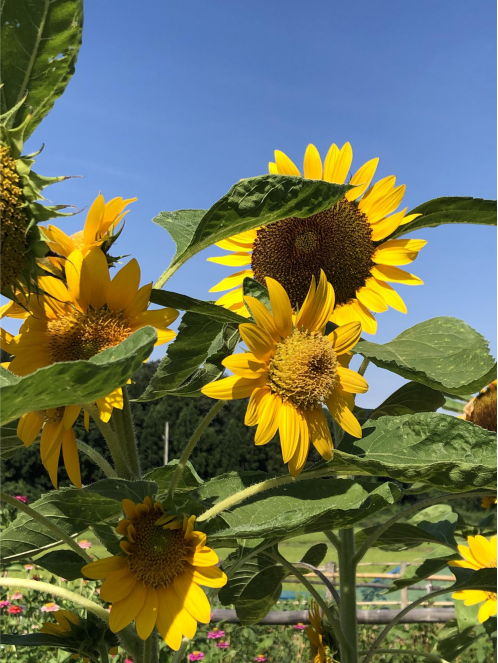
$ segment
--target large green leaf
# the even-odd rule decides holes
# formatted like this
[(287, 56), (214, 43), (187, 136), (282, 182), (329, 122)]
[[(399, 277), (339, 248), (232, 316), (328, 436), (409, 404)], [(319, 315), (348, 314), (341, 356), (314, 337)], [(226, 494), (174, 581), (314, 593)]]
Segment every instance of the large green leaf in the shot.
[(153, 220), (169, 232), (176, 244), (177, 250), (173, 259), (160, 281), (164, 281), (192, 256), (211, 245), (233, 235), (286, 218), (295, 217), (304, 218), (329, 208), (342, 198), (353, 186), (333, 184), (319, 180), (311, 180), (292, 176), (271, 174), (244, 179), (233, 186), (228, 193), (224, 196), (206, 212), (202, 210), (181, 210), (174, 212), (162, 212)]
[(406, 414), (414, 414), (420, 412), (434, 412), (445, 404), (445, 399), (441, 392), (437, 391), (417, 382), (409, 382), (388, 397), (381, 405), (377, 407), (370, 413), (369, 417), (372, 421), (383, 416), (398, 416)]
[(228, 323), (241, 324), (247, 322), (247, 318), (243, 317), (232, 311), (211, 302), (197, 299), (181, 294), (163, 290), (153, 289), (150, 298), (151, 302), (158, 305), (201, 314), (209, 317), (222, 323)]
[[(168, 347), (166, 356), (162, 360), (156, 372), (139, 400), (146, 401), (160, 398), (166, 394), (187, 395), (198, 395), (200, 389), (204, 384), (217, 378), (223, 373), (222, 359), (233, 352), (239, 339), (238, 326), (231, 323), (227, 325), (206, 315), (192, 312), (187, 312), (183, 317), (175, 340)], [(198, 368), (205, 362), (205, 366)]]
[(476, 632), (472, 626), (468, 627), (462, 631), (458, 628), (456, 620), (452, 620), (446, 623), (437, 635), (437, 644), (433, 652), (443, 657), (444, 661), (449, 662), (453, 661), (462, 654), (467, 649), (476, 642)]
[(387, 477), (407, 483), (423, 482), (449, 492), (461, 492), (476, 489), (494, 489), (496, 481), (496, 434), (470, 423), (448, 415), (436, 413), (420, 413), (395, 417), (382, 417), (376, 421), (367, 421), (363, 427), (363, 438), (357, 440), (345, 434), (339, 449), (335, 451), (333, 460), (329, 462), (332, 471)]
[(411, 564), (407, 569), (403, 577), (398, 579), (394, 580), (390, 589), (386, 591), (386, 594), (397, 591), (406, 587), (411, 586), (423, 580), (443, 569), (447, 568), (448, 562), (456, 558), (455, 554), (428, 558), (420, 565)]
[(463, 321), (450, 317), (438, 317), (418, 324), (404, 331), (390, 342), (382, 345), (363, 340), (356, 345), (353, 351), (369, 359), (377, 366), (435, 389), (449, 393), (466, 395), (480, 389), (492, 381), (496, 375), (496, 364), (489, 351), (488, 343), (482, 336)]
[[(121, 499), (128, 498), (138, 501), (146, 492), (155, 493), (155, 484), (144, 482), (129, 482), (122, 479), (105, 479), (83, 489), (69, 488), (48, 492), (30, 506), (36, 511), (50, 520), (67, 534), (71, 536), (84, 531), (93, 525), (115, 519), (122, 514)], [(2, 534), (2, 557), (4, 563), (8, 563), (9, 557), (25, 554), (26, 558), (38, 553), (42, 548), (50, 546), (59, 541), (56, 535), (44, 525), (25, 513), (21, 513)]]
[[(145, 474), (144, 478), (157, 484), (157, 498), (160, 502), (167, 492), (174, 472), (178, 464), (178, 460), (175, 459), (165, 466), (156, 468)], [(198, 475), (190, 461), (188, 461), (182, 473), (180, 481), (177, 486), (175, 492), (178, 493), (190, 493), (203, 483), (202, 479)]]
[(32, 114), (25, 135), (29, 136), (42, 119), (52, 108), (56, 99), (61, 96), (74, 72), (75, 65), (82, 39), (83, 17), (83, 0), (4, 0), (2, 4), (1, 47), (2, 110), (4, 113), (12, 109), (28, 94), (27, 102), (11, 115), (9, 126), (19, 126), (31, 112)]
[(0, 460), (6, 460), (11, 458), (16, 454), (19, 449), (24, 448), (24, 443), (17, 437), (17, 422), (11, 423), (1, 427), (0, 436), (1, 441), (0, 454)]
[[(351, 480), (332, 478), (301, 480), (266, 491), (245, 500), (206, 524), (213, 545), (215, 539), (218, 545), (228, 540), (270, 537), (282, 539), (302, 534), (351, 526), (381, 509), (394, 503), (402, 494), (395, 484), (385, 483), (379, 485), (357, 482)], [(197, 494), (206, 502), (215, 503), (227, 495), (227, 485), (231, 493), (238, 492), (254, 477), (254, 473), (231, 474), (215, 478), (199, 487)]]
[(117, 346), (107, 349), (86, 361), (60, 362), (38, 370), (24, 377), (18, 377), (2, 367), (0, 373), (0, 380), (2, 399), (2, 424), (13, 421), (26, 412), (68, 405), (92, 402), (107, 395), (115, 389), (124, 385), (150, 354), (157, 338), (156, 331), (150, 326), (137, 331)]
[(74, 551), (70, 550), (57, 550), (48, 553), (36, 559), (36, 565), (44, 568), (50, 572), (67, 580), (71, 581), (83, 577), (81, 570), (85, 563), (81, 556)]
[(409, 212), (409, 214), (423, 214), (408, 225), (399, 227), (389, 238), (390, 239), (403, 235), (409, 232), (423, 228), (455, 223), (462, 224), (470, 223), (474, 224), (497, 225), (497, 214), (496, 201), (467, 197), (442, 197), (425, 202)]

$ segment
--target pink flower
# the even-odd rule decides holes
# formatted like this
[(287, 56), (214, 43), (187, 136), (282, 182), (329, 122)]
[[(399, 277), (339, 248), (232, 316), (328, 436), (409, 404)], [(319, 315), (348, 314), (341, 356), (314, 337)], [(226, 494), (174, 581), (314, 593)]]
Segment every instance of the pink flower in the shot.
[(306, 626), (302, 623), (298, 623), (294, 625), (293, 624), (293, 628), (297, 630), (305, 630), (306, 628)]
[(203, 653), (199, 651), (195, 651), (190, 654), (189, 655), (188, 657), (190, 661), (195, 661), (200, 660), (204, 658), (204, 653)]
[(253, 660), (259, 663), (263, 663), (263, 662), (268, 660), (269, 659), (265, 656), (261, 654), (258, 654)]
[(215, 646), (218, 648), (222, 649), (226, 649), (229, 647), (229, 643), (223, 640), (218, 641), (220, 642), (215, 642)]
[(25, 503), (26, 504), (28, 503), (28, 499), (27, 496), (23, 495), (16, 495), (15, 498), (16, 499), (21, 502)]
[(26, 564), (25, 566), (24, 564), (24, 568), (28, 571), (33, 569), (34, 567), (34, 566), (30, 564)]
[(207, 637), (208, 639), (212, 639), (217, 640), (215, 639), (221, 638), (225, 636), (225, 632), (224, 631), (214, 627), (212, 631), (208, 632)]
[(125, 661), (125, 663), (133, 663), (133, 659), (129, 658), (126, 658)]
[(11, 600), (19, 600), (23, 598), (23, 595), (19, 592), (15, 592), (10, 596)]
[(23, 613), (23, 611), (22, 607), (15, 605), (11, 605), (10, 607), (9, 605), (8, 612), (10, 614), (19, 614)]
[(10, 601), (8, 600), (3, 600), (1, 601), (0, 602), (0, 609), (2, 609), (10, 605)]
[(80, 540), (82, 541), (78, 542), (79, 547), (83, 549), (88, 549), (92, 547), (92, 543), (90, 541), (84, 540)]
[(61, 608), (54, 602), (50, 602), (41, 607), (41, 611), (44, 612), (54, 612), (59, 610)]

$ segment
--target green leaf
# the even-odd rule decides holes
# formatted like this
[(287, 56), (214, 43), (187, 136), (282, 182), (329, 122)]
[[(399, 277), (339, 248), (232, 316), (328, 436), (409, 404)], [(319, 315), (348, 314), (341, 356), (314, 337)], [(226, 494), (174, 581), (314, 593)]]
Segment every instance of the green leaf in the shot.
[(92, 524), (91, 529), (100, 542), (111, 555), (118, 555), (122, 553), (122, 550), (119, 545), (121, 538), (117, 535), (115, 527), (117, 526), (118, 520), (116, 516), (116, 520), (112, 525), (106, 524)]
[(388, 477), (405, 483), (423, 482), (449, 492), (460, 492), (478, 489), (494, 489), (496, 478), (496, 434), (449, 415), (434, 413), (419, 413), (397, 417), (383, 417), (375, 421), (367, 421), (363, 427), (363, 437), (357, 440), (346, 434), (339, 449), (335, 451), (333, 460), (328, 463), (332, 470), (346, 473)]
[(59, 362), (38, 370), (24, 377), (19, 377), (1, 367), (0, 378), (2, 398), (2, 424), (12, 421), (27, 412), (68, 405), (92, 402), (107, 395), (115, 389), (124, 385), (150, 354), (157, 338), (156, 331), (151, 327), (146, 327), (135, 332), (120, 344), (103, 351), (87, 361)]
[(238, 329), (230, 325), (226, 326), (219, 321), (202, 314), (192, 312), (188, 312), (183, 316), (176, 338), (168, 347), (166, 356), (162, 359), (157, 370), (146, 389), (138, 400), (145, 401), (160, 398), (167, 394), (178, 394), (180, 388), (187, 380), (196, 378), (198, 388), (199, 376), (197, 371), (202, 363), (209, 359), (208, 364), (214, 365), (205, 367), (205, 372), (211, 377), (215, 375), (219, 376), (224, 370), (220, 363), (222, 358), (232, 353), (235, 346), (238, 341)]
[[(448, 588), (448, 592), (453, 592), (466, 590), (470, 589), (493, 593), (497, 593), (497, 580), (496, 571), (492, 568), (484, 568), (468, 573), (466, 573), (470, 570), (454, 567), (452, 569), (456, 576), (458, 574), (456, 583)], [(463, 579), (457, 579), (461, 575)]]
[(420, 205), (408, 213), (423, 215), (409, 224), (399, 227), (388, 239), (392, 239), (421, 228), (434, 227), (444, 224), (458, 223), (463, 224), (469, 223), (473, 224), (496, 225), (497, 221), (496, 201), (467, 197), (441, 197), (429, 201)]
[(300, 561), (315, 567), (319, 567), (323, 561), (328, 551), (328, 547), (326, 543), (318, 543), (308, 549), (308, 550)]
[(459, 631), (455, 620), (452, 620), (444, 625), (437, 637), (438, 639), (436, 650), (447, 662), (453, 661), (472, 645), (476, 640), (476, 635), (472, 626), (467, 628), (462, 632)]
[(439, 571), (446, 568), (449, 562), (456, 558), (455, 553), (441, 557), (428, 558), (421, 564), (417, 566), (412, 564), (408, 567), (403, 577), (399, 579), (394, 580), (390, 589), (385, 592), (387, 594), (397, 591), (426, 579), (430, 576), (435, 574)]
[(458, 413), (459, 414), (463, 413), (465, 403), (454, 399), (446, 398), (444, 404), (442, 407), (446, 410)]
[[(160, 500), (164, 498), (168, 490), (174, 472), (179, 461), (176, 459), (171, 461), (165, 466), (156, 468), (143, 475), (146, 480), (153, 481), (157, 486), (157, 494), (156, 499)], [(182, 473), (181, 479), (176, 488), (175, 492), (182, 493), (182, 492), (189, 493), (198, 488), (203, 482), (190, 462), (188, 461)]]
[[(82, 489), (70, 488), (47, 492), (31, 505), (33, 509), (50, 520), (67, 534), (71, 536), (83, 532), (92, 526), (114, 520), (122, 514), (121, 500), (126, 497), (137, 500), (144, 492), (144, 482), (127, 482), (121, 479), (107, 479)], [(10, 557), (23, 554), (27, 557), (31, 557), (45, 547), (53, 545), (59, 541), (56, 535), (30, 516), (21, 512), (11, 525), (4, 530), (2, 537), (2, 555), (4, 563), (8, 563)]]
[(96, 482), (84, 489), (102, 496), (103, 497), (115, 500), (121, 503), (123, 499), (130, 499), (136, 503), (143, 502), (148, 495), (153, 501), (157, 491), (157, 484), (151, 480), (130, 481), (119, 478), (107, 478)]
[(195, 254), (213, 244), (236, 234), (283, 219), (293, 217), (304, 218), (330, 208), (353, 186), (333, 184), (320, 180), (312, 180), (291, 176), (270, 174), (242, 180), (233, 186), (228, 193), (224, 196), (206, 212), (202, 210), (181, 210), (174, 212), (162, 212), (153, 220), (169, 232), (176, 244), (177, 250), (169, 267), (159, 280), (164, 282), (184, 263)]
[(445, 399), (441, 392), (437, 391), (417, 382), (409, 382), (388, 397), (383, 403), (370, 413), (369, 418), (374, 421), (382, 416), (398, 416), (408, 414), (414, 414), (420, 412), (434, 412), (444, 405)]
[(18, 635), (14, 635), (2, 634), (2, 645), (28, 646), (52, 646), (66, 648), (66, 645), (73, 643), (70, 643), (62, 637), (43, 633), (30, 633), (32, 634)]
[(0, 436), (1, 441), (0, 452), (0, 460), (7, 460), (11, 458), (16, 454), (18, 450), (25, 447), (24, 443), (17, 437), (17, 422), (15, 422), (1, 427)]
[(36, 565), (40, 566), (57, 576), (64, 578), (70, 581), (84, 577), (80, 570), (85, 564), (84, 559), (75, 552), (71, 550), (57, 550), (48, 553), (36, 559)]
[(247, 322), (247, 318), (241, 316), (236, 313), (214, 303), (197, 299), (181, 294), (163, 290), (153, 289), (151, 295), (150, 301), (155, 304), (166, 307), (171, 307), (180, 310), (188, 311), (201, 314), (209, 317), (222, 323), (228, 323), (241, 324)]
[(464, 632), (467, 628), (480, 625), (478, 615), (481, 605), (480, 603), (472, 606), (465, 606), (464, 601), (456, 600), (454, 602), (457, 623), (460, 632)]
[(25, 135), (29, 136), (53, 106), (56, 99), (61, 96), (74, 72), (79, 49), (82, 40), (83, 18), (83, 0), (5, 0), (2, 4), (1, 48), (2, 109), (4, 113), (13, 108), (28, 94), (27, 101), (18, 110), (13, 112), (9, 122), (9, 126), (18, 126), (32, 113)]
[(431, 319), (408, 329), (391, 341), (382, 345), (363, 340), (359, 341), (353, 351), (369, 359), (377, 366), (435, 389), (455, 395), (473, 393), (490, 383), (496, 376), (496, 363), (489, 352), (488, 343), (483, 337), (463, 321), (450, 317), (441, 317)]
[[(330, 529), (349, 527), (387, 506), (392, 504), (400, 498), (401, 492), (394, 484), (386, 483), (379, 485), (357, 482), (345, 479), (313, 479), (301, 480), (269, 490), (250, 498), (222, 513), (219, 517), (207, 522), (205, 530), (210, 534), (212, 545), (235, 539), (271, 537), (277, 539), (289, 538), (293, 536)], [(201, 499), (218, 502), (227, 491), (227, 482), (233, 492), (243, 489), (245, 483), (250, 479), (242, 473), (237, 478), (233, 472), (228, 478), (217, 477), (199, 487), (197, 493)]]
[(272, 309), (268, 291), (265, 286), (254, 279), (246, 277), (243, 282), (243, 295), (253, 297), (260, 301), (271, 313)]

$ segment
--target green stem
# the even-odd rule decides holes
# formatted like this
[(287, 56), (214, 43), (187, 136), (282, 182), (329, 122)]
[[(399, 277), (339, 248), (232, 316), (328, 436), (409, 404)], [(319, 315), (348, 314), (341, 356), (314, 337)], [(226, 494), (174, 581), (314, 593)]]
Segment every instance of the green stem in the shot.
[[(18, 554), (12, 555), (2, 558), (2, 562), (5, 564), (9, 563), (8, 564), (34, 557), (34, 556), (58, 546), (62, 543), (61, 539), (44, 546), (23, 552)], [(72, 535), (71, 537), (73, 540), (77, 537), (84, 533), (88, 529), (86, 528)]]
[(168, 498), (172, 498), (182, 475), (183, 471), (190, 456), (200, 438), (207, 427), (226, 403), (225, 399), (217, 401), (206, 415), (197, 428), (184, 450), (172, 476), (168, 492)]
[(134, 626), (129, 625), (117, 633), (122, 645), (123, 649), (132, 656), (133, 660), (137, 663), (142, 663), (143, 658), (144, 642), (137, 636)]
[(310, 571), (314, 573), (321, 580), (335, 600), (338, 607), (340, 607), (340, 596), (337, 590), (333, 584), (318, 568), (313, 566), (313, 565), (302, 562), (295, 562), (293, 566), (300, 568), (305, 568)]
[(110, 423), (103, 422), (100, 418), (99, 410), (96, 406), (90, 405), (85, 405), (85, 410), (89, 412), (104, 438), (111, 454), (118, 477), (126, 479), (132, 479), (131, 472), (128, 466), (127, 460), (124, 454), (117, 437)]
[(179, 649), (174, 655), (172, 660), (171, 663), (179, 663), (181, 662), (183, 658), (189, 643), (189, 639), (183, 637), (181, 645)]
[(338, 552), (340, 545), (340, 539), (330, 530), (326, 530), (328, 531), (324, 531), (324, 533), (331, 543), (336, 549)]
[(358, 643), (357, 620), (356, 581), (356, 564), (354, 558), (355, 547), (354, 528), (339, 530), (339, 535), (340, 545), (338, 551), (339, 570), (340, 582), (340, 596), (341, 600), (340, 609), (340, 623), (342, 631), (345, 637), (346, 644), (344, 648), (341, 647), (341, 663), (358, 663)]
[[(377, 649), (374, 654), (398, 654), (411, 655), (425, 658), (431, 661), (438, 663), (447, 663), (446, 660), (438, 656), (420, 651), (408, 649)], [(361, 651), (359, 655), (363, 655), (367, 653), (367, 651)]]
[(91, 559), (84, 550), (80, 548), (76, 541), (67, 534), (50, 520), (19, 500), (1, 491), (0, 495), (0, 499), (17, 509), (22, 511), (49, 530), (65, 543), (85, 561), (85, 563), (91, 563)]
[(344, 635), (338, 620), (336, 618), (333, 613), (320, 594), (309, 580), (290, 562), (278, 552), (272, 552), (271, 555), (280, 563), (289, 570), (290, 573), (296, 576), (301, 583), (305, 586), (308, 591), (314, 598), (320, 607), (331, 626), (337, 640), (342, 650), (346, 645)]
[(50, 594), (64, 599), (81, 606), (88, 611), (94, 614), (106, 623), (108, 623), (109, 615), (105, 609), (92, 601), (79, 594), (55, 585), (39, 581), (22, 579), (18, 578), (0, 577), (0, 586), (29, 589)]
[[(482, 497), (492, 494), (488, 491), (475, 492), (448, 494), (437, 496), (418, 503), (400, 512), (387, 521), (373, 532), (367, 539), (355, 555), (355, 563), (357, 564), (364, 556), (373, 543), (396, 522), (402, 518), (406, 517), (419, 510), (442, 501), (448, 501), (461, 498)], [(458, 550), (449, 544), (443, 544), (454, 550)]]
[(152, 633), (149, 637), (144, 644), (144, 652), (143, 656), (144, 660), (144, 663), (157, 663), (159, 653), (157, 632), (155, 628)]
[(386, 626), (379, 635), (372, 645), (362, 663), (369, 663), (377, 652), (379, 646), (386, 637), (391, 629), (410, 611), (422, 603), (428, 600), (448, 593), (448, 588), (444, 588), (421, 597), (413, 602), (404, 609), (399, 612)]
[(77, 446), (80, 451), (89, 457), (104, 473), (107, 478), (115, 478), (118, 476), (116, 472), (105, 458), (92, 447), (81, 440), (77, 440)]
[(116, 435), (121, 449), (124, 453), (126, 457), (132, 480), (140, 480), (141, 474), (134, 428), (129, 398), (126, 386), (122, 388), (123, 396), (123, 409), (114, 408), (112, 417), (115, 428)]
[(215, 516), (238, 503), (261, 492), (277, 487), (298, 481), (316, 478), (330, 474), (330, 468), (321, 468), (319, 470), (304, 472), (297, 477), (286, 475), (266, 480), (262, 482), (248, 487), (221, 501), (206, 511), (197, 518), (196, 522), (201, 522), (209, 519)]
[(108, 663), (109, 659), (108, 658), (108, 654), (106, 644), (104, 641), (101, 641), (99, 645), (99, 649), (101, 661), (103, 663)]
[(358, 370), (358, 374), (362, 376), (364, 376), (365, 373), (370, 362), (370, 359), (364, 358)]

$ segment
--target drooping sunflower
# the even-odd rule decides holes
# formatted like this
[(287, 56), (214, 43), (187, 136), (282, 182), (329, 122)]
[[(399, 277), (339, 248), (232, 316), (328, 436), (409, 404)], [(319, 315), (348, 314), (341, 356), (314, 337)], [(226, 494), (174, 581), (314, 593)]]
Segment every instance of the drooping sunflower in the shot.
[(0, 210), (2, 221), (0, 226), (1, 264), (0, 292), (11, 299), (15, 299), (18, 289), (30, 293), (39, 274), (43, 273), (36, 262), (48, 252), (48, 247), (41, 235), (38, 224), (49, 219), (68, 215), (61, 211), (65, 205), (47, 205), (40, 202), (44, 200), (42, 190), (53, 183), (63, 181), (66, 177), (44, 177), (32, 171), (35, 156), (39, 153), (26, 156), (22, 154), (25, 133), (31, 118), (29, 114), (22, 124), (14, 128), (7, 128), (9, 113), (0, 118)]
[[(475, 570), (486, 568), (497, 568), (497, 536), (493, 536), (489, 540), (480, 535), (467, 537), (468, 546), (458, 545), (458, 549), (463, 559), (449, 562), (449, 566), (467, 568)], [(488, 592), (481, 590), (463, 590), (452, 593), (452, 598), (459, 600), (464, 600), (464, 606), (470, 606), (482, 603), (478, 613), (478, 619), (482, 623), (491, 617), (497, 615), (497, 594), (493, 592)]]
[(495, 380), (480, 391), (478, 395), (471, 399), (464, 407), (464, 413), (461, 418), (471, 422), (481, 427), (491, 431), (497, 432), (497, 380)]
[[(279, 282), (288, 293), (294, 310), (298, 310), (304, 302), (313, 275), (317, 280), (322, 269), (335, 290), (336, 308), (330, 319), (338, 324), (360, 321), (364, 332), (376, 333), (377, 324), (372, 312), (382, 312), (391, 307), (403, 313), (407, 310), (403, 300), (388, 283), (419, 285), (423, 283), (419, 278), (397, 267), (413, 262), (427, 241), (412, 239), (387, 239), (401, 225), (408, 224), (420, 214), (405, 215), (407, 208), (395, 213), (405, 193), (405, 185), (395, 186), (396, 178), (391, 176), (381, 179), (369, 189), (378, 164), (377, 157), (363, 165), (348, 182), (356, 186), (330, 209), (305, 218), (289, 218), (233, 236), (215, 245), (232, 253), (227, 256), (208, 258), (211, 262), (243, 269), (224, 279), (209, 291), (214, 292), (230, 291), (217, 300), (218, 304), (247, 316), (243, 303), (242, 285), (244, 278), (251, 277), (265, 285), (268, 277)], [(340, 184), (345, 183), (352, 161), (352, 148), (347, 142), (340, 150), (333, 143), (323, 164), (316, 146), (309, 145), (304, 156), (304, 177)], [(300, 171), (284, 153), (275, 150), (275, 161), (269, 164), (270, 173), (301, 177)]]
[(308, 613), (309, 613), (310, 626), (306, 627), (306, 634), (310, 642), (312, 658), (313, 663), (328, 663), (329, 659), (327, 655), (326, 645), (324, 643), (323, 632), (321, 622), (323, 617), (322, 612), (316, 601), (312, 599), (310, 605)]
[(122, 503), (126, 518), (120, 521), (116, 529), (118, 533), (125, 536), (120, 545), (126, 555), (104, 558), (83, 567), (82, 572), (90, 579), (104, 579), (100, 593), (102, 600), (112, 603), (109, 625), (112, 632), (118, 632), (135, 620), (137, 635), (146, 641), (155, 626), (168, 645), (175, 650), (179, 649), (183, 636), (192, 639), (197, 629), (197, 622), (209, 623), (211, 613), (210, 604), (201, 586), (221, 588), (227, 583), (227, 576), (217, 567), (218, 555), (206, 545), (206, 535), (194, 529), (195, 515), (181, 520), (177, 516), (166, 514), (161, 504), (146, 497), (143, 503), (136, 504), (126, 498)]
[(273, 314), (258, 300), (252, 297), (244, 298), (257, 324), (247, 323), (239, 326), (239, 331), (250, 352), (229, 356), (222, 364), (236, 375), (207, 384), (202, 390), (205, 395), (218, 399), (237, 399), (250, 397), (245, 419), (246, 426), (256, 426), (255, 445), (267, 444), (279, 430), (283, 458), (293, 476), (298, 476), (307, 461), (310, 439), (325, 460), (331, 460), (333, 451), (333, 440), (324, 414), (323, 405), (327, 406), (334, 420), (345, 430), (355, 437), (362, 437), (361, 427), (352, 412), (354, 405), (353, 393), (364, 393), (369, 388), (364, 378), (347, 367), (350, 357), (349, 351), (360, 338), (361, 324), (354, 321), (337, 328), (326, 336), (324, 330), (334, 307), (334, 291), (322, 270), (317, 288), (313, 275), (306, 298), (297, 316), (293, 315), (290, 299), (281, 284), (271, 278), (266, 279)]
[[(80, 643), (84, 651), (87, 642), (88, 634), (84, 628), (79, 629), (80, 624), (80, 620), (79, 616), (72, 612), (67, 610), (59, 609), (53, 613), (56, 622), (44, 622), (40, 628), (38, 633), (44, 633), (58, 637), (73, 636), (72, 642), (68, 642), (68, 647), (69, 651), (74, 650), (75, 641)], [(92, 656), (101, 654), (98, 650), (93, 651), (96, 643), (92, 642), (90, 646), (91, 652), (84, 652)], [(108, 652), (112, 657), (118, 653), (118, 646), (110, 646)], [(83, 659), (84, 663), (88, 663), (91, 659), (83, 654)], [(78, 659), (78, 655), (74, 653), (73, 659)], [(114, 641), (116, 636), (111, 636)]]
[[(1, 329), (1, 346), (14, 357), (7, 368), (16, 375), (24, 376), (40, 368), (62, 361), (87, 360), (102, 351), (120, 343), (138, 329), (150, 325), (156, 329), (158, 336), (156, 346), (170, 341), (176, 334), (168, 328), (178, 315), (177, 310), (169, 308), (148, 311), (152, 284), (140, 286), (140, 268), (136, 260), (132, 259), (111, 278), (106, 257), (98, 247), (83, 255), (79, 249), (70, 254), (65, 265), (67, 287), (61, 280), (48, 276), (39, 277), (39, 288), (46, 294), (33, 295), (30, 300), (30, 312), (25, 319), (16, 338)], [(67, 471), (75, 485), (81, 485), (78, 456), (72, 427), (81, 410), (79, 404), (43, 411), (26, 413), (20, 420), (17, 433), (27, 446), (33, 443), (43, 426), (40, 450), (43, 464), (49, 472), (53, 485), (57, 487), (57, 471), (61, 447)], [(123, 409), (123, 391), (119, 388), (97, 402), (101, 420), (108, 421), (114, 408)]]

